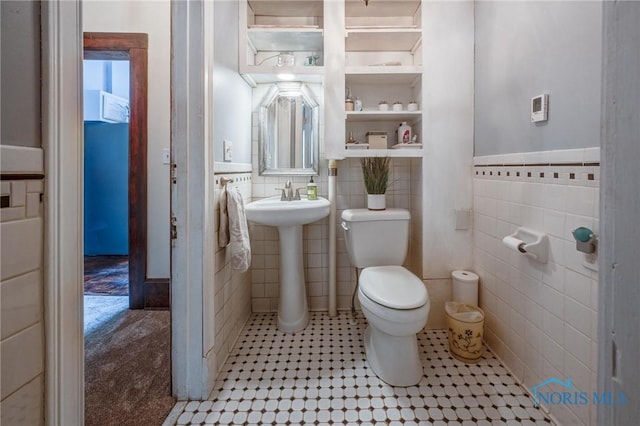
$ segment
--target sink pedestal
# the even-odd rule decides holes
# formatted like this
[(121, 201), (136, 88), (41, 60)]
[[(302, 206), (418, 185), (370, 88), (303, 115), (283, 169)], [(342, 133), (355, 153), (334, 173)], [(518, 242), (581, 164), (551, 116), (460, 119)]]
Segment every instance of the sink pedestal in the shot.
[(304, 271), (303, 250), (302, 225), (295, 225), (291, 226), (279, 226), (280, 270), (280, 282), (278, 316), (278, 330), (285, 332), (295, 332), (303, 330), (308, 323), (309, 319)]
[(320, 197), (316, 200), (303, 199), (290, 201), (281, 201), (280, 196), (275, 196), (254, 201), (247, 204), (245, 209), (247, 220), (264, 225), (277, 227), (279, 231), (280, 261), (280, 277), (278, 319), (278, 330), (285, 332), (295, 332), (303, 330), (309, 322), (304, 271), (302, 225), (315, 222), (329, 215), (331, 205), (327, 199)]

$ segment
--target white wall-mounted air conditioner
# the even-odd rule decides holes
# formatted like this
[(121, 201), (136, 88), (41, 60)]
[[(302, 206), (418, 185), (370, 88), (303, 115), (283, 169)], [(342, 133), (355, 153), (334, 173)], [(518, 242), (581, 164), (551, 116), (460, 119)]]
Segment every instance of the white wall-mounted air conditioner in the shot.
[(128, 100), (101, 90), (84, 90), (84, 121), (99, 121), (111, 123), (125, 123), (129, 121), (130, 109)]

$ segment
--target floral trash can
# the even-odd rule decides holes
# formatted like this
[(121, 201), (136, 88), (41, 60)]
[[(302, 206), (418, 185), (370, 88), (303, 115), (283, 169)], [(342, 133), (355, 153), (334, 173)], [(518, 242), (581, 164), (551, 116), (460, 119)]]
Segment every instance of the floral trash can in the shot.
[(476, 363), (481, 358), (483, 351), (483, 340), (484, 312), (477, 306), (456, 302), (445, 302), (446, 319), (448, 331), (449, 349), (451, 354), (457, 359), (466, 363)]

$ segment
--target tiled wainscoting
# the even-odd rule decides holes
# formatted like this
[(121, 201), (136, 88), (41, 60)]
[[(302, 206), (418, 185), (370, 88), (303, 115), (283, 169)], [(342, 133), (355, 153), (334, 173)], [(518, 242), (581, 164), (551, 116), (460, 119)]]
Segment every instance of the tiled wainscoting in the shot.
[(230, 251), (226, 248), (220, 248), (217, 243), (218, 238), (219, 199), (222, 189), (220, 185), (220, 178), (224, 176), (235, 180), (227, 185), (227, 189), (238, 187), (246, 204), (251, 200), (251, 173), (215, 173), (215, 193), (214, 197), (216, 225), (215, 239), (216, 245), (214, 297), (213, 306), (215, 318), (215, 335), (214, 344), (216, 368), (219, 372), (251, 312), (251, 271), (241, 273), (232, 269), (230, 261)]
[(43, 393), (44, 354), (43, 293), (43, 222), (41, 197), (43, 192), (43, 180), (38, 179), (30, 180), (2, 180), (1, 185), (2, 208), (0, 210), (0, 225), (2, 264), (0, 269), (1, 311), (1, 415), (0, 424), (13, 425), (36, 425), (43, 424), (44, 418), (42, 397)]
[[(474, 267), (481, 277), (481, 305), (486, 312), (485, 335), (487, 344), (498, 354), (513, 373), (529, 388), (552, 377), (562, 380), (570, 379), (577, 391), (596, 392), (597, 348), (597, 273), (585, 267), (586, 255), (578, 252), (571, 231), (580, 226), (588, 227), (598, 234), (599, 186), (599, 153), (593, 149), (529, 154), (517, 159), (512, 156), (476, 159), (474, 170)], [(507, 248), (502, 242), (503, 237), (514, 232), (519, 225), (547, 233), (549, 237), (549, 263), (542, 264)], [(553, 405), (549, 411), (563, 424), (596, 424), (596, 414), (594, 405)], [(563, 390), (552, 384), (548, 390)]]

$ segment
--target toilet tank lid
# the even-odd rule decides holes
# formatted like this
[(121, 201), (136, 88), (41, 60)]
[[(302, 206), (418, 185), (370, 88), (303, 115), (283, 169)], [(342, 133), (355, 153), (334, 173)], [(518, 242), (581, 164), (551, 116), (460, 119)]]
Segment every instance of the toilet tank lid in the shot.
[(410, 215), (409, 210), (397, 208), (391, 208), (384, 210), (378, 210), (374, 211), (366, 209), (350, 209), (344, 210), (341, 217), (345, 221), (350, 222), (373, 221), (402, 220), (410, 220)]

